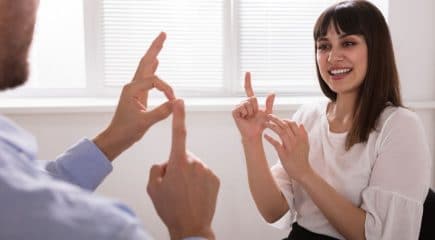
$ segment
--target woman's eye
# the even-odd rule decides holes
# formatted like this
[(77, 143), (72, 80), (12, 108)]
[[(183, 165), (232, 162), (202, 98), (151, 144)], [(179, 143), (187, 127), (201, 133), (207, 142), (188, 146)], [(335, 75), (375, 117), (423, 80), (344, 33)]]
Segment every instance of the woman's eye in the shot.
[(350, 47), (355, 45), (355, 42), (349, 41), (345, 41), (343, 44), (344, 47)]
[(318, 44), (318, 48), (317, 46), (318, 50), (319, 50), (323, 51), (328, 49), (330, 47), (326, 44)]

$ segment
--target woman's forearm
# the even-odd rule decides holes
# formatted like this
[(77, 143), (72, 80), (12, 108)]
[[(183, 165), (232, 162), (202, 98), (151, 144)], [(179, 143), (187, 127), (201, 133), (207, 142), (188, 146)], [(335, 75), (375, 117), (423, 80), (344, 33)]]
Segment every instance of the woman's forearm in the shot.
[(342, 196), (331, 186), (316, 173), (313, 171), (309, 174), (308, 174), (298, 181), (299, 183), (310, 196), (313, 201), (336, 230), (347, 239), (365, 239), (365, 218), (366, 214), (364, 210), (358, 207)]
[(245, 154), (247, 167), (249, 187), (257, 207), (265, 220), (270, 223), (274, 222), (284, 215), (289, 210), (288, 204), (282, 194), (273, 178), (267, 162), (262, 141), (261, 139), (249, 140), (242, 140), (244, 150)]

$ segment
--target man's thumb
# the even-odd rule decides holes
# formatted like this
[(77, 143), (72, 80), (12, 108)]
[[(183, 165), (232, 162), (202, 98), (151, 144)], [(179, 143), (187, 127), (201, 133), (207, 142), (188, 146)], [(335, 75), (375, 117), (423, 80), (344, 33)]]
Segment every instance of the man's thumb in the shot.
[(154, 189), (156, 186), (156, 184), (160, 183), (165, 174), (166, 170), (166, 167), (167, 163), (166, 163), (159, 165), (160, 164), (156, 164), (151, 167), (149, 174), (149, 179), (147, 189), (149, 195), (151, 195), (153, 193)]
[(173, 105), (173, 101), (168, 101), (160, 105), (154, 109), (146, 113), (146, 117), (149, 118), (145, 120), (152, 122), (151, 123), (151, 125), (155, 124), (155, 123), (160, 121), (166, 118), (172, 113)]

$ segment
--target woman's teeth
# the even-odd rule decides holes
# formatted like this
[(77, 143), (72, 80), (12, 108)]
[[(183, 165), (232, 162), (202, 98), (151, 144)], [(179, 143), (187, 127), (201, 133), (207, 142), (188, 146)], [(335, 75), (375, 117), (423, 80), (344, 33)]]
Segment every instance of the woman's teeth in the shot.
[(347, 69), (340, 69), (330, 70), (330, 74), (332, 75), (336, 75), (343, 74), (350, 72), (352, 70), (349, 68), (345, 68)]

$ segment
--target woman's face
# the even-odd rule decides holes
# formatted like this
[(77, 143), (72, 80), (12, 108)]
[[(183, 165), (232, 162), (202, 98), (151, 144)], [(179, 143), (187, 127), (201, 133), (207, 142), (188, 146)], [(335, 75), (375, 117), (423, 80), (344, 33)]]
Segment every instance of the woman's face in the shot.
[(336, 32), (334, 26), (330, 23), (326, 36), (319, 38), (316, 43), (317, 51), (316, 57), (320, 74), (323, 80), (328, 85), (330, 89), (339, 95), (353, 93), (351, 94), (356, 94), (364, 79), (367, 71), (368, 52), (366, 42), (362, 35), (348, 35), (343, 32), (339, 34)]

